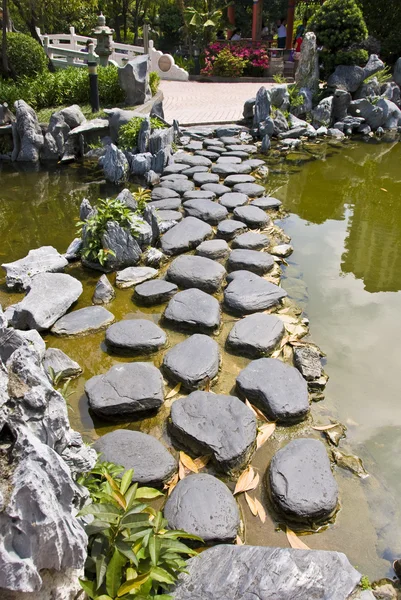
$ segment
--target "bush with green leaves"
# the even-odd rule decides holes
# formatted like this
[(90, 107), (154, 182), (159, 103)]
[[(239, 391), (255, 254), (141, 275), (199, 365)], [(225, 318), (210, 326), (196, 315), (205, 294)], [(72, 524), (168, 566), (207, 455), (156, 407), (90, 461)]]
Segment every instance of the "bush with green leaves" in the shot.
[(362, 42), (368, 36), (368, 31), (363, 16), (362, 12), (355, 0), (326, 0), (318, 10), (314, 14), (308, 24), (309, 29), (315, 32), (319, 44), (322, 44), (325, 50), (333, 52), (337, 52), (340, 50), (347, 49), (351, 46)]
[(85, 579), (80, 580), (81, 585), (90, 598), (96, 600), (172, 600), (172, 596), (167, 593), (170, 586), (174, 584), (179, 574), (185, 571), (187, 557), (197, 555), (196, 551), (184, 544), (180, 539), (189, 539), (202, 543), (201, 538), (189, 534), (184, 531), (167, 529), (168, 524), (161, 511), (157, 511), (146, 502), (164, 495), (159, 491), (148, 487), (139, 487), (137, 483), (132, 483), (133, 470), (128, 470), (122, 475), (124, 468), (105, 462), (98, 462), (90, 474), (80, 478), (79, 483), (86, 486), (93, 502), (81, 510), (80, 515), (85, 517), (92, 516), (93, 520), (86, 527), (88, 538), (88, 556), (85, 567)]
[(43, 73), (47, 68), (48, 60), (43, 48), (40, 44), (29, 35), (19, 33), (9, 32), (6, 37), (7, 43), (7, 55), (10, 68), (14, 77), (18, 78), (26, 76), (31, 77), (36, 74)]
[[(248, 64), (248, 61), (244, 58), (234, 55), (230, 50), (229, 46), (228, 46), (222, 50), (214, 60), (211, 74), (216, 76), (237, 77), (242, 76), (244, 71)], [(205, 72), (206, 68), (202, 70)]]
[(160, 78), (159, 74), (155, 71), (153, 71), (149, 73), (149, 84), (151, 91), (153, 97), (157, 92), (160, 84)]
[[(130, 150), (136, 146), (138, 142), (138, 136), (142, 122), (143, 122), (144, 118), (140, 117), (133, 117), (129, 122), (124, 125), (120, 127), (119, 132), (118, 144), (120, 148)], [(166, 128), (166, 124), (157, 117), (150, 117), (151, 130), (157, 129), (161, 129)]]

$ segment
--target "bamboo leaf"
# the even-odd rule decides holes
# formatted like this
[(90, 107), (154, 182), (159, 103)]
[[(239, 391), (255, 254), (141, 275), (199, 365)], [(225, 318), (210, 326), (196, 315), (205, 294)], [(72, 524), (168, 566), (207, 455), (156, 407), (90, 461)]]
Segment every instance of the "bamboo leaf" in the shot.
[(193, 461), (196, 466), (197, 466), (198, 470), (200, 470), (207, 466), (211, 458), (211, 456), (209, 455), (205, 455), (197, 458)]
[(137, 491), (135, 497), (137, 499), (153, 499), (158, 497), (163, 496), (163, 493), (153, 488), (147, 487), (139, 487)]
[(238, 545), (242, 545), (244, 544), (240, 537), (237, 534), (236, 539), (236, 544)]
[(286, 529), (286, 535), (289, 543), (292, 548), (299, 549), (310, 549), (288, 526)]
[(178, 475), (180, 480), (184, 479), (186, 475), (186, 471), (184, 466), (180, 459), (179, 464), (179, 468)]
[(119, 587), (116, 596), (120, 597), (126, 594), (128, 594), (132, 591), (140, 588), (142, 584), (146, 582), (149, 579), (150, 573), (140, 574), (137, 578), (127, 581)]
[(180, 382), (167, 394), (166, 399), (168, 399), (172, 398), (178, 394), (181, 388), (182, 382)]
[(244, 492), (252, 490), (256, 488), (259, 482), (259, 476), (254, 470), (251, 466), (248, 466), (239, 478), (235, 487), (234, 495)]
[(192, 472), (196, 473), (200, 472), (197, 466), (193, 460), (185, 453), (181, 451), (180, 452), (180, 460), (185, 467)]
[(251, 512), (254, 516), (257, 516), (258, 512), (258, 510), (254, 500), (246, 491), (245, 494), (245, 499)]
[(257, 448), (259, 449), (271, 436), (274, 432), (276, 428), (276, 423), (271, 422), (273, 423), (267, 423), (258, 428), (257, 443)]
[(252, 405), (246, 398), (245, 402), (246, 406), (252, 410), (256, 417), (265, 422), (269, 422), (268, 421), (267, 417), (263, 414), (263, 412), (259, 410), (256, 406)]
[(257, 513), (262, 523), (265, 523), (266, 519), (266, 514), (265, 510), (263, 506), (257, 498), (255, 498), (254, 501), (257, 508)]
[(132, 482), (132, 478), (134, 473), (134, 469), (128, 469), (124, 474), (121, 480), (120, 489), (121, 494), (125, 494)]
[(327, 425), (319, 426), (312, 426), (312, 430), (313, 429), (317, 431), (326, 431), (334, 428), (338, 426), (339, 424), (340, 423), (336, 423)]
[(108, 565), (106, 573), (106, 588), (107, 592), (111, 597), (115, 597), (121, 585), (122, 575), (122, 570), (127, 561), (126, 557), (121, 555), (119, 551), (116, 548)]

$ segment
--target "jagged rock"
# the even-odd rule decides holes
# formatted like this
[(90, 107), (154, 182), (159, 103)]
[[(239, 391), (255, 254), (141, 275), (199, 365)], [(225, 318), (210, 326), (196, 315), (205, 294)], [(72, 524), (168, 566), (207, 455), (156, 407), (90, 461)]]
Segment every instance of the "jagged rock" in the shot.
[(165, 354), (163, 361), (163, 369), (168, 379), (175, 384), (181, 382), (183, 387), (191, 391), (205, 387), (217, 376), (219, 367), (220, 357), (218, 344), (206, 335), (200, 334), (194, 334), (182, 342), (176, 345)]
[(200, 256), (214, 260), (219, 260), (227, 257), (230, 252), (230, 248), (225, 240), (214, 239), (216, 240), (209, 240), (201, 243), (196, 249), (196, 255)]
[(16, 114), (16, 121), (13, 125), (13, 131), (15, 132), (14, 141), (14, 147), (12, 159), (22, 162), (39, 162), (40, 152), (44, 144), (44, 137), (35, 112), (24, 100), (19, 100), (14, 103)]
[(48, 348), (45, 353), (43, 361), (43, 365), (46, 372), (51, 379), (51, 370), (62, 379), (69, 378), (73, 378), (78, 376), (82, 373), (82, 369), (78, 363), (72, 359), (58, 348)]
[(130, 171), (132, 175), (137, 175), (141, 176), (146, 174), (151, 169), (152, 163), (152, 154), (149, 152), (144, 152), (146, 153), (131, 154), (129, 162), (130, 166)]
[(84, 198), (81, 203), (79, 217), (81, 221), (85, 221), (93, 214), (94, 210), (88, 199)]
[(401, 95), (401, 91), (399, 86), (394, 82), (386, 82), (382, 85), (379, 93), (384, 97), (393, 102), (398, 106), (400, 105)]
[(304, 377), (307, 381), (319, 379), (322, 374), (322, 368), (319, 351), (310, 346), (294, 348), (294, 363)]
[(111, 325), (106, 331), (105, 340), (107, 346), (112, 349), (120, 349), (129, 351), (132, 354), (148, 354), (157, 351), (167, 344), (167, 337), (164, 331), (153, 322), (145, 319), (125, 319)]
[(66, 260), (70, 262), (78, 260), (80, 258), (80, 254), (83, 246), (83, 243), (81, 238), (75, 238), (70, 244), (67, 249), (65, 254), (63, 255)]
[(339, 89), (334, 92), (332, 106), (332, 123), (343, 120), (345, 118), (352, 99), (350, 93), (341, 89)]
[(370, 55), (368, 62), (364, 68), (355, 65), (351, 66), (347, 66), (343, 65), (337, 66), (333, 74), (328, 79), (327, 84), (329, 88), (340, 88), (352, 93), (356, 91), (365, 79), (373, 75), (384, 68), (384, 63), (375, 55)]
[(0, 359), (5, 364), (13, 353), (16, 350), (22, 346), (30, 348), (32, 352), (36, 353), (41, 361), (45, 355), (46, 347), (45, 343), (39, 333), (35, 330), (21, 331), (10, 328), (0, 328)]
[(398, 58), (395, 64), (393, 77), (395, 82), (398, 86), (401, 86), (401, 57), (399, 58)]
[(274, 126), (274, 130), (273, 134), (277, 137), (279, 133), (282, 133), (288, 131), (289, 127), (289, 125), (286, 118), (282, 112), (280, 110), (276, 109), (273, 120)]
[(177, 292), (178, 288), (175, 284), (162, 280), (156, 279), (158, 280), (148, 281), (136, 286), (134, 294), (135, 300), (145, 305), (150, 305), (159, 304), (167, 301)]
[(129, 169), (129, 163), (123, 152), (113, 144), (108, 144), (105, 151), (102, 165), (104, 173), (106, 179), (112, 183), (118, 184), (127, 180)]
[(80, 108), (78, 104), (74, 104), (59, 111), (62, 116), (69, 127), (72, 130), (86, 122), (86, 119)]
[(254, 114), (254, 108), (256, 100), (256, 98), (252, 98), (245, 101), (243, 111), (243, 117), (245, 120), (249, 120), (253, 118)]
[(381, 98), (377, 104), (377, 108), (382, 109), (383, 113), (384, 127), (386, 129), (394, 129), (401, 125), (401, 110), (392, 102), (385, 98)]
[(70, 128), (66, 122), (61, 112), (56, 112), (51, 115), (47, 131), (44, 137), (44, 143), (40, 153), (41, 160), (58, 160), (63, 156), (68, 135)]
[(281, 109), (281, 111), (288, 111), (290, 104), (290, 99), (288, 90), (286, 85), (276, 85), (269, 90), (270, 94), (271, 105), (277, 109)]
[(198, 256), (193, 256), (185, 255), (177, 258), (172, 262), (167, 272), (167, 278), (181, 288), (197, 288), (209, 293), (214, 293), (221, 288), (226, 272), (222, 265), (210, 259)]
[(149, 148), (149, 143), (151, 132), (150, 117), (145, 117), (142, 122), (139, 130), (138, 137), (138, 149), (139, 153), (144, 153), (148, 152)]
[(279, 318), (274, 315), (262, 314), (254, 314), (242, 319), (235, 324), (229, 334), (226, 343), (228, 348), (240, 354), (254, 358), (258, 358), (270, 353), (275, 348), (282, 338), (285, 332), (283, 323)]
[(166, 261), (166, 257), (160, 249), (150, 247), (143, 253), (142, 258), (144, 262), (147, 266), (159, 267)]
[(132, 287), (136, 285), (144, 282), (157, 276), (159, 270), (149, 267), (129, 267), (121, 271), (117, 272), (116, 277), (116, 286), (121, 289)]
[(317, 128), (321, 126), (329, 126), (332, 120), (333, 100), (333, 96), (329, 96), (321, 100), (318, 104), (312, 111), (312, 122), (313, 126)]
[(139, 262), (141, 255), (141, 249), (137, 242), (133, 237), (129, 229), (121, 227), (119, 224), (113, 221), (109, 221), (106, 226), (106, 230), (102, 237), (102, 246), (111, 250), (114, 254), (109, 254), (106, 263), (108, 269), (115, 270), (135, 265)]
[(101, 330), (105, 328), (114, 321), (114, 315), (109, 311), (103, 307), (99, 306), (90, 306), (69, 313), (56, 321), (51, 330), (53, 334), (60, 336), (77, 336), (86, 335)]
[(267, 135), (265, 135), (262, 140), (261, 148), (261, 152), (264, 154), (268, 153), (271, 147), (271, 141), (269, 136)]
[(212, 234), (212, 229), (209, 225), (194, 217), (186, 217), (161, 237), (161, 248), (164, 253), (168, 255), (172, 255), (179, 254), (196, 247), (203, 241)]
[(257, 92), (254, 107), (253, 123), (253, 127), (259, 129), (262, 123), (269, 117), (271, 108), (270, 99), (269, 93), (263, 85)]
[(316, 36), (313, 32), (307, 31), (304, 36), (301, 48), (299, 63), (295, 75), (295, 82), (299, 88), (307, 88), (312, 91), (317, 91), (319, 87), (319, 63), (317, 46), (316, 41)]
[(367, 98), (381, 95), (380, 94), (380, 85), (377, 78), (373, 78), (373, 79), (365, 83), (361, 84), (353, 96), (354, 100), (363, 98)]
[(128, 106), (134, 106), (143, 104), (151, 98), (151, 91), (149, 85), (148, 64), (148, 55), (139, 55), (130, 60), (125, 66), (118, 69), (119, 82), (122, 88), (125, 92), (125, 101)]
[(108, 303), (115, 298), (115, 292), (106, 275), (104, 273), (100, 278), (96, 284), (95, 290), (93, 294), (92, 299), (93, 304), (97, 305), (104, 304)]
[(365, 79), (384, 69), (385, 65), (379, 58), (376, 54), (371, 54), (369, 57), (368, 61), (364, 68), (364, 79)]
[(160, 129), (155, 129), (150, 136), (149, 147), (151, 154), (157, 154), (161, 150), (165, 149), (173, 144), (174, 138), (174, 131), (172, 126), (168, 128)]
[(164, 319), (171, 324), (181, 329), (195, 331), (205, 333), (210, 333), (218, 329), (220, 322), (220, 309), (219, 302), (212, 296), (196, 288), (192, 288), (178, 293), (171, 299), (164, 314)]
[(280, 302), (287, 294), (281, 287), (277, 286), (262, 278), (248, 271), (238, 271), (232, 274), (232, 279), (224, 293), (224, 300), (226, 307), (237, 314), (246, 314), (264, 310)]
[(306, 115), (310, 113), (312, 109), (312, 97), (313, 97), (311, 89), (306, 87), (302, 87), (299, 92), (298, 97), (303, 99), (302, 104), (297, 105), (290, 108), (292, 114), (296, 116), (301, 116)]
[(238, 234), (242, 233), (248, 229), (247, 225), (243, 222), (232, 219), (228, 219), (219, 223), (217, 230), (217, 237), (222, 238), (226, 240), (230, 240), (234, 238)]
[(195, 199), (184, 202), (184, 210), (186, 216), (195, 217), (211, 225), (216, 225), (227, 217), (228, 213), (227, 209), (225, 207), (210, 200), (202, 199)]
[(2, 265), (6, 272), (6, 283), (8, 288), (28, 289), (32, 277), (40, 273), (55, 273), (63, 270), (68, 263), (67, 259), (60, 254), (53, 246), (43, 246), (29, 251), (27, 256), (11, 263), (6, 263)]
[(350, 115), (364, 118), (367, 124), (374, 130), (378, 129), (380, 127), (384, 124), (384, 115), (383, 108), (377, 105), (373, 105), (366, 99), (359, 99), (351, 102), (348, 109)]

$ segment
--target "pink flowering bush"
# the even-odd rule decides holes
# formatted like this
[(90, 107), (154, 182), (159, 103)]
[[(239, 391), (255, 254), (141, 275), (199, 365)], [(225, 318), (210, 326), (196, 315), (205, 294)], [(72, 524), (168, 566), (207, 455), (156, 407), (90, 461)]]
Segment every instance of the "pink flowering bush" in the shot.
[[(221, 42), (216, 42), (209, 44), (205, 50), (204, 55), (205, 65), (202, 70), (202, 74), (209, 75), (218, 75), (233, 76), (262, 74), (269, 66), (269, 58), (267, 50), (262, 41), (250, 45), (247, 41), (241, 42), (242, 41), (233, 43)], [(223, 66), (228, 62), (226, 70)], [(236, 73), (241, 70), (240, 74)]]

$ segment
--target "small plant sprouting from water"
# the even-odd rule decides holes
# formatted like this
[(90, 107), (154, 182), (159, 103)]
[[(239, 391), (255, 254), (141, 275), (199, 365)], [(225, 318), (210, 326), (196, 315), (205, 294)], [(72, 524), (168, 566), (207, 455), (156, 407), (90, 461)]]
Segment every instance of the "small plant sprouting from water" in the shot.
[(66, 402), (67, 406), (74, 412), (72, 406), (68, 403), (68, 399), (73, 393), (70, 389), (71, 378), (66, 378), (63, 371), (56, 372), (50, 365), (48, 369), (48, 374), (52, 384), (55, 390), (61, 394)]

